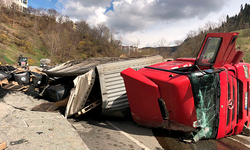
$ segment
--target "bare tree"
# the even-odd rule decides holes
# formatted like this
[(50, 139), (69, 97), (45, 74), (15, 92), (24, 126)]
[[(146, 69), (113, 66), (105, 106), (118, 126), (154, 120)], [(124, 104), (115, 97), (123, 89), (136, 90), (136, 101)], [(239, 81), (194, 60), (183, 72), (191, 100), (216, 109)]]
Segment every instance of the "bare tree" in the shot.
[(183, 42), (182, 40), (175, 40), (174, 43), (176, 46), (180, 46)]
[(58, 15), (58, 12), (54, 9), (52, 8), (47, 10), (48, 16), (50, 18), (55, 20)]
[(81, 20), (77, 22), (76, 23), (76, 30), (81, 39), (85, 38), (86, 34), (86, 33), (90, 32), (91, 29), (89, 25), (86, 21), (82, 20)]
[(1, 0), (1, 2), (3, 5), (4, 6), (10, 8), (11, 6), (14, 2), (14, 0)]
[(111, 28), (110, 31), (110, 41), (112, 45), (116, 39), (115, 40), (115, 35), (119, 34), (120, 33), (113, 28)]
[(60, 49), (60, 43), (61, 45), (60, 40), (61, 40), (60, 36), (60, 33), (57, 28), (50, 25), (45, 32), (42, 37), (43, 37), (43, 40), (47, 48), (50, 52), (51, 56), (51, 60), (53, 63), (54, 59), (54, 58)]
[(205, 24), (204, 28), (206, 32), (213, 32), (216, 27), (216, 23), (209, 21)]
[(222, 27), (222, 32), (226, 32), (227, 31), (226, 26), (226, 19), (227, 21), (226, 15), (221, 15), (223, 16), (219, 17), (219, 20), (218, 27)]
[(159, 47), (163, 47), (168, 45), (168, 43), (166, 39), (162, 37), (158, 42), (157, 42)]

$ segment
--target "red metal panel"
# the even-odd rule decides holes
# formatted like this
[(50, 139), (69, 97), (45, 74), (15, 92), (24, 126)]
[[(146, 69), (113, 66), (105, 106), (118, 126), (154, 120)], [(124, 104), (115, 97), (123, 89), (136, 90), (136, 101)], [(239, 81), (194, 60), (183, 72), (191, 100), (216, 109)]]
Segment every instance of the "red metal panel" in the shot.
[(158, 100), (160, 97), (159, 91), (158, 90), (158, 86), (150, 80), (141, 74), (130, 68), (127, 69), (121, 72), (121, 75), (124, 79), (126, 89), (129, 103), (133, 119), (139, 124), (150, 127), (159, 127), (163, 126), (163, 121), (159, 106)]
[(196, 59), (194, 58), (177, 58), (176, 61), (186, 61), (194, 63)]
[[(193, 122), (198, 120), (197, 119), (196, 114), (192, 89), (190, 81), (186, 75), (180, 75), (173, 73), (144, 68), (138, 71), (158, 85), (160, 93), (161, 98), (165, 101), (169, 114), (169, 120), (172, 121), (178, 122), (180, 124), (186, 125), (192, 127), (193, 127)], [(152, 67), (164, 69), (168, 69), (176, 67), (180, 68), (185, 65), (189, 66), (193, 64), (191, 62), (175, 61), (171, 61), (173, 62), (169, 62), (153, 65), (149, 67)]]
[[(189, 60), (191, 61), (172, 61), (160, 63), (153, 65), (149, 66), (152, 67), (154, 67), (162, 69), (170, 70), (184, 67), (189, 67), (195, 64), (194, 63), (192, 60), (194, 59)], [(154, 69), (153, 71), (155, 71)]]
[(228, 84), (227, 77), (227, 71), (224, 71), (220, 73), (220, 77), (221, 93), (220, 102), (219, 119), (220, 117), (219, 124), (217, 138), (217, 139), (225, 137), (226, 133), (225, 128), (226, 130), (227, 116), (227, 109), (228, 109), (227, 105), (227, 101), (228, 95), (227, 97), (228, 92), (227, 94), (228, 89), (226, 85)]
[[(193, 94), (190, 82), (187, 76), (180, 75), (176, 75), (166, 82), (162, 80), (155, 81), (155, 79), (152, 79), (152, 81), (156, 82), (159, 87), (161, 96), (165, 102), (169, 112), (169, 120), (175, 121), (181, 124), (187, 125), (191, 127), (193, 126), (193, 121), (197, 121), (195, 108)], [(165, 78), (170, 78), (166, 76), (165, 76)]]
[(240, 106), (237, 106), (240, 108), (239, 121), (235, 129), (234, 134), (238, 134), (242, 132), (244, 125), (248, 120), (249, 122), (249, 111), (248, 113), (247, 109), (243, 109), (245, 108), (245, 92), (248, 92), (248, 106), (249, 104), (249, 87), (248, 83), (250, 79), (250, 78), (246, 78), (245, 75), (243, 65), (247, 65), (249, 70), (249, 65), (248, 63), (239, 63), (234, 65), (236, 69), (236, 73), (237, 79), (243, 84), (240, 84), (241, 87), (239, 88), (240, 100), (241, 101)]

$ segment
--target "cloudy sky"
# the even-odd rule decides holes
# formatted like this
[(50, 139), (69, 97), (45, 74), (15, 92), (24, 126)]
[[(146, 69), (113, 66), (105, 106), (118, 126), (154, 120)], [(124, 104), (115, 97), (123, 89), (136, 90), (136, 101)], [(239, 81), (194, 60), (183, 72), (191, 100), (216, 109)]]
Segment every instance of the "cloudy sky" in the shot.
[(114, 29), (119, 32), (119, 37), (122, 39), (123, 45), (138, 45), (139, 47), (152, 46), (157, 46), (159, 40), (164, 38), (166, 40), (165, 45), (173, 45), (175, 40), (185, 40), (187, 33), (191, 30), (197, 30), (201, 27), (204, 27), (207, 22), (219, 23), (219, 20), (226, 17), (226, 15), (232, 16), (239, 13), (241, 4), (245, 5), (245, 3), (250, 4), (250, 0), (43, 0), (45, 1), (37, 0), (29, 0), (29, 5), (33, 7), (53, 8), (62, 13), (69, 16), (72, 20), (78, 20), (82, 19), (93, 25), (104, 22), (108, 27)]

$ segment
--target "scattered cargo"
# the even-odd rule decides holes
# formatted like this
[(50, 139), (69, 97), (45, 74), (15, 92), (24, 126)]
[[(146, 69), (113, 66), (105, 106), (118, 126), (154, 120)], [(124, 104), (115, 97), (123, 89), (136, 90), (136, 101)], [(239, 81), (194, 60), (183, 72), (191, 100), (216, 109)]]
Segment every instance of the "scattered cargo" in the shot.
[(45, 68), (50, 67), (51, 63), (51, 60), (46, 58), (44, 58), (40, 60), (40, 66), (41, 68)]
[(2, 85), (2, 88), (13, 90), (22, 91), (44, 98), (50, 101), (34, 108), (34, 110), (48, 111), (52, 111), (52, 109), (58, 109), (51, 102), (63, 102), (64, 105), (60, 105), (60, 107), (66, 107), (65, 113), (65, 117), (75, 116), (79, 116), (89, 111), (98, 106), (102, 109), (102, 115), (121, 117), (130, 115), (129, 106), (127, 98), (123, 80), (120, 74), (121, 71), (129, 67), (133, 67), (135, 69), (139, 69), (145, 66), (161, 62), (164, 60), (162, 56), (148, 56), (143, 58), (138, 59), (114, 57), (108, 58), (93, 58), (81, 61), (70, 61), (51, 67), (46, 67), (41, 71), (37, 69), (33, 70), (26, 70), (18, 68), (12, 68), (11, 72), (4, 69), (0, 69), (0, 77)]

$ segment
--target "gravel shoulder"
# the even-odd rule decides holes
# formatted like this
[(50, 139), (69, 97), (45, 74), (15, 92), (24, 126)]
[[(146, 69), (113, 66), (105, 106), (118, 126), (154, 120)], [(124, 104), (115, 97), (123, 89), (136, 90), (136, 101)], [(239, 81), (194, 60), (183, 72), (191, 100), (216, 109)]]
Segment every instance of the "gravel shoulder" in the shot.
[(21, 92), (11, 92), (4, 90), (0, 88), (1, 97), (0, 98), (0, 143), (5, 142), (7, 143), (7, 150), (22, 149), (85, 149), (89, 149), (82, 140), (78, 133), (76, 131), (66, 119), (60, 113), (44, 112), (31, 111), (32, 108), (37, 105), (46, 101), (42, 99), (36, 99), (31, 96), (25, 94)]

